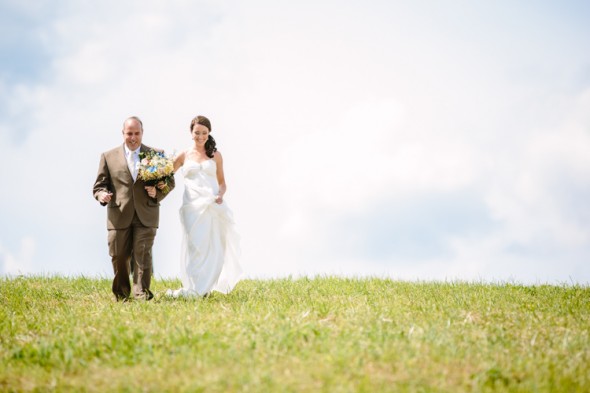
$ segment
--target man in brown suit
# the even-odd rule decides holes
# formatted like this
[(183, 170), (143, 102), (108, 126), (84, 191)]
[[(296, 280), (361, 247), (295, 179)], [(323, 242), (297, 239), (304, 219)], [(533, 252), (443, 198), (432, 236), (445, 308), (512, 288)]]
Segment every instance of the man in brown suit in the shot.
[[(159, 222), (159, 211), (160, 201), (167, 195), (155, 187), (146, 185), (137, 175), (137, 166), (139, 162), (139, 152), (157, 150), (142, 144), (143, 128), (141, 120), (135, 116), (125, 120), (122, 131), (124, 143), (102, 154), (100, 160), (97, 177), (93, 189), (93, 195), (103, 206), (107, 205), (107, 222), (109, 251), (115, 275), (112, 286), (112, 290), (118, 300), (127, 300), (133, 291), (133, 298), (149, 300), (153, 298), (150, 286), (153, 267), (152, 256), (152, 248)], [(133, 273), (133, 288), (131, 288), (129, 277), (131, 269)], [(170, 191), (174, 188), (174, 179), (169, 182)]]

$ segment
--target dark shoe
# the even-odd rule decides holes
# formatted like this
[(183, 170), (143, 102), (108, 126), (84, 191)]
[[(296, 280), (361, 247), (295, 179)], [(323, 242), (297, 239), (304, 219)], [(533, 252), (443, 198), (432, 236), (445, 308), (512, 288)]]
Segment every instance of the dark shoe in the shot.
[(153, 293), (152, 292), (148, 290), (144, 290), (141, 294), (135, 296), (135, 299), (138, 300), (143, 300), (148, 301), (153, 299), (154, 297)]
[(119, 295), (115, 295), (117, 303), (118, 302), (127, 302), (131, 300), (131, 298), (127, 296)]

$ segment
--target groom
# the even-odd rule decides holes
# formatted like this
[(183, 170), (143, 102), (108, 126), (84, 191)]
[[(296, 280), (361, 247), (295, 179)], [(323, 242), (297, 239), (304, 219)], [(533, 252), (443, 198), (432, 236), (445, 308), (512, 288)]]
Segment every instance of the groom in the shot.
[[(166, 196), (156, 187), (147, 186), (136, 174), (139, 161), (139, 152), (153, 150), (142, 143), (143, 127), (141, 120), (133, 115), (124, 121), (122, 133), (124, 143), (102, 154), (100, 160), (97, 177), (93, 189), (93, 195), (103, 206), (107, 205), (107, 221), (109, 253), (111, 257), (115, 276), (112, 285), (112, 290), (117, 300), (127, 300), (132, 293), (134, 298), (148, 300), (153, 298), (150, 286), (153, 267), (152, 256), (152, 248), (159, 221), (159, 202)], [(131, 288), (129, 277), (131, 269), (133, 276), (133, 288)], [(169, 183), (170, 191), (175, 187), (174, 178)]]

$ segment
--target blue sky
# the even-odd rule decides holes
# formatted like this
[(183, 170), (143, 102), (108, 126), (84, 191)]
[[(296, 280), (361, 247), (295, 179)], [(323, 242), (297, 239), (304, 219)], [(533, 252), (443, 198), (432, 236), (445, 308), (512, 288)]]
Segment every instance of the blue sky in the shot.
[[(388, 277), (405, 280), (466, 280), (533, 283), (586, 283), (590, 282), (590, 73), (590, 7), (583, 2), (458, 2), (322, 1), (293, 3), (284, 1), (136, 1), (114, 2), (40, 1), (33, 4), (0, 0), (0, 148), (4, 155), (0, 242), (0, 275), (52, 273), (110, 277), (112, 273), (106, 245), (106, 212), (90, 195), (101, 152), (122, 143), (121, 124), (130, 114), (141, 117), (145, 125), (144, 142), (173, 152), (190, 147), (188, 125), (193, 115), (205, 114), (213, 121), (213, 133), (223, 154), (228, 185), (227, 201), (235, 212), (242, 241), (242, 264), (248, 277), (275, 277), (324, 274)], [(182, 197), (182, 176), (177, 174), (178, 187), (161, 205), (161, 224), (154, 247), (156, 276), (179, 276), (180, 236), (178, 213)]]

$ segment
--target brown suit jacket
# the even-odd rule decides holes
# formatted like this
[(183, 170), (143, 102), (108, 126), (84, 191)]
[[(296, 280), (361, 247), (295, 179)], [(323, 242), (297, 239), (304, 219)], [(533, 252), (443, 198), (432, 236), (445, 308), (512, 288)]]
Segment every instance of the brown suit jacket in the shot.
[[(164, 194), (157, 188), (156, 198), (149, 197), (145, 188), (145, 182), (139, 179), (134, 182), (126, 161), (124, 146), (123, 144), (102, 154), (100, 160), (97, 177), (93, 189), (93, 194), (96, 200), (100, 191), (108, 191), (113, 193), (112, 199), (107, 206), (107, 229), (124, 229), (130, 226), (135, 212), (143, 226), (157, 228), (159, 224), (159, 210), (160, 202), (168, 194)], [(151, 150), (162, 151), (142, 144), (140, 148), (141, 152)], [(169, 185), (170, 191), (175, 187), (174, 178)]]

